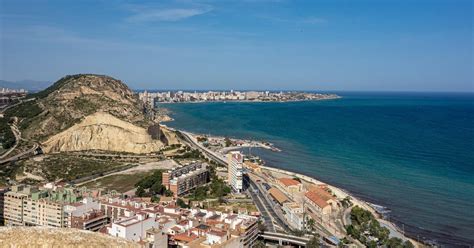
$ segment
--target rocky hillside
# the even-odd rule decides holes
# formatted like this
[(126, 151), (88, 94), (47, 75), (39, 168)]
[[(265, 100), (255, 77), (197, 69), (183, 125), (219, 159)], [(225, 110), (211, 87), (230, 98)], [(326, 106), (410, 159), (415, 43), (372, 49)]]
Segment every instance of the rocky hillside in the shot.
[(43, 91), (32, 95), (20, 105), (8, 111), (8, 115), (20, 117), (19, 125), (23, 138), (29, 141), (33, 141), (41, 144), (45, 152), (96, 150), (136, 153), (147, 153), (155, 151), (168, 143), (173, 143), (173, 133), (162, 130), (160, 137), (154, 139), (148, 133), (149, 127), (155, 124), (145, 117), (142, 105), (135, 94), (123, 82), (107, 76), (87, 74), (65, 76)]
[(16, 248), (27, 247), (125, 247), (129, 248), (136, 247), (140, 247), (140, 245), (123, 239), (110, 236), (104, 234), (80, 230), (76, 229), (62, 228), (32, 227), (4, 227), (0, 229), (0, 247), (18, 247)]
[(159, 150), (164, 144), (159, 140), (153, 140), (145, 129), (119, 119), (109, 114), (102, 112), (98, 112), (84, 118), (84, 120), (63, 132), (56, 134), (43, 143), (43, 150), (45, 153), (65, 151), (98, 150), (120, 152), (124, 151), (134, 153), (150, 153)]
[(32, 125), (26, 130), (25, 135), (27, 138), (40, 139), (50, 136), (64, 130), (81, 121), (84, 117), (97, 112), (107, 112), (122, 120), (142, 126), (146, 125), (146, 123), (141, 106), (137, 98), (134, 94), (125, 84), (120, 81), (107, 76), (92, 75), (88, 74), (84, 75), (82, 74), (63, 77), (45, 90), (31, 96), (37, 98), (36, 102), (44, 112), (35, 117), (41, 125)]

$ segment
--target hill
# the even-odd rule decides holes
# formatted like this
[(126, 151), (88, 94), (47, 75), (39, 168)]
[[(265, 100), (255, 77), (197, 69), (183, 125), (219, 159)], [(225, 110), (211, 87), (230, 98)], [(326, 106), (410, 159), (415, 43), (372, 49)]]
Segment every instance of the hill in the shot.
[(157, 124), (146, 118), (143, 106), (139, 101), (137, 97), (123, 82), (107, 76), (88, 74), (80, 74), (63, 77), (52, 85), (41, 92), (29, 95), (28, 99), (17, 106), (6, 111), (6, 117), (19, 117), (18, 125), (23, 139), (41, 144), (45, 153), (56, 152), (99, 150), (133, 153), (149, 153), (157, 150), (173, 140), (172, 133), (160, 130), (161, 134), (159, 139), (155, 139), (148, 133), (149, 127)]

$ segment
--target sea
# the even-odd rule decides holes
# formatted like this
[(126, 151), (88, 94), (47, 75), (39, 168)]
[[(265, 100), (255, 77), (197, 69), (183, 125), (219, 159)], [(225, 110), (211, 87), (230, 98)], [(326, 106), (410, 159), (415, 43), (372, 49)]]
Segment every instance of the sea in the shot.
[(243, 150), (265, 160), (267, 165), (301, 173), (341, 188), (370, 203), (382, 206), (389, 213), (387, 217), (414, 239), (429, 241), (444, 247), (474, 246), (474, 93), (433, 93), (335, 92), (343, 98), (334, 100), (291, 102), (223, 102), (159, 104), (171, 111), (171, 115), (174, 120), (166, 125), (196, 133), (268, 141), (283, 151), (279, 152), (259, 149)]

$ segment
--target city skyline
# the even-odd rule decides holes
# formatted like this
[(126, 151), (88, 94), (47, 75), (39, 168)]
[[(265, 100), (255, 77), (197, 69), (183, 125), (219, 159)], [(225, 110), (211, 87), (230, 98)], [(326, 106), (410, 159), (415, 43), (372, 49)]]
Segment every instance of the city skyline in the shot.
[(135, 89), (240, 89), (352, 91), (473, 91), (472, 32), (472, 1), (417, 1), (411, 2), (389, 1), (271, 1), (267, 0), (241, 1), (162, 1), (158, 2), (100, 1), (63, 2), (59, 1), (25, 1), (0, 1), (1, 42), (0, 79), (11, 81), (28, 79), (53, 82), (67, 74), (86, 73), (106, 74), (121, 79)]

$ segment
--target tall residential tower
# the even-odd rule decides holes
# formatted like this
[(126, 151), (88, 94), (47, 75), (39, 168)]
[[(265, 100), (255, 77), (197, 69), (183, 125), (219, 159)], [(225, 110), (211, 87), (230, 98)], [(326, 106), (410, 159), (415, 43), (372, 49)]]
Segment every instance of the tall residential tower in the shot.
[(228, 182), (230, 185), (233, 191), (238, 193), (242, 192), (243, 188), (243, 160), (244, 156), (241, 152), (237, 151), (233, 151), (227, 154), (228, 166)]

